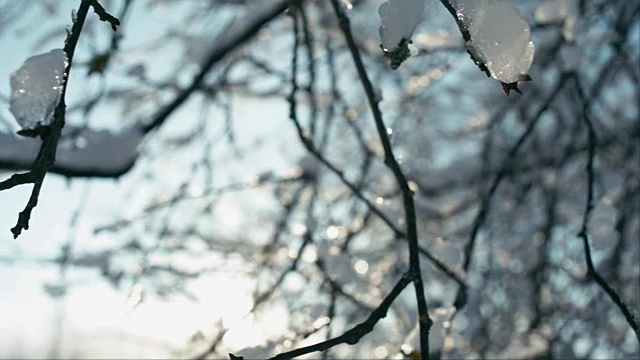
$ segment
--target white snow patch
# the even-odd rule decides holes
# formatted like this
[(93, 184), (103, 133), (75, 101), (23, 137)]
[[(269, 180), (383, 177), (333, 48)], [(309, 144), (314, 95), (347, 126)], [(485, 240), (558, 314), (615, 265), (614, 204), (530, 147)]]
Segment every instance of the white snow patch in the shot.
[(385, 2), (379, 7), (378, 11), (381, 21), (381, 25), (379, 29), (381, 40), (381, 44), (384, 51), (392, 52), (400, 46), (403, 40), (407, 42), (410, 40), (414, 30), (422, 22), (425, 5), (425, 0), (390, 0)]
[(458, 2), (457, 16), (468, 28), (471, 38), (466, 47), (472, 52), (477, 59), (486, 65), (492, 77), (505, 83), (514, 83), (521, 80), (523, 76), (528, 74), (534, 55), (534, 46), (530, 37), (530, 29), (528, 25), (521, 17), (510, 1), (506, 0), (466, 0)]
[[(88, 174), (95, 176), (113, 176), (124, 173), (136, 160), (139, 154), (138, 149), (144, 138), (144, 132), (138, 127), (123, 128), (119, 132), (101, 131), (93, 131), (86, 129), (82, 129), (67, 125), (63, 128), (61, 141), (56, 154), (56, 161), (53, 168), (54, 172), (61, 170), (71, 173)], [(20, 167), (29, 167), (37, 154), (41, 144), (40, 140), (0, 133), (0, 163), (14, 164)], [(84, 146), (72, 146), (80, 143)]]
[(10, 111), (23, 129), (34, 129), (40, 126), (50, 125), (53, 120), (53, 112), (59, 101), (64, 87), (64, 72), (69, 62), (63, 49), (55, 49), (49, 52), (28, 58), (18, 70), (12, 73), (10, 81), (11, 88)]

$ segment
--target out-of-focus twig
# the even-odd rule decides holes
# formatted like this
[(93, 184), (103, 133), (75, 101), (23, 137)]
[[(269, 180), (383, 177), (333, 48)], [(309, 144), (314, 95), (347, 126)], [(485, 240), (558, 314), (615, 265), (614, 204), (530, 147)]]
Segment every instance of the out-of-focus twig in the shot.
[(578, 234), (581, 239), (583, 244), (588, 276), (594, 280), (606, 293), (620, 310), (631, 327), (640, 343), (640, 327), (636, 318), (631, 312), (620, 296), (597, 271), (593, 263), (589, 242), (588, 229), (588, 224), (590, 215), (593, 208), (594, 186), (595, 179), (594, 162), (597, 140), (595, 130), (589, 114), (589, 102), (576, 74), (572, 74), (572, 79), (576, 89), (576, 92), (582, 103), (582, 116), (588, 131), (588, 153), (586, 170), (587, 176), (587, 198), (585, 210), (583, 214), (582, 226)]

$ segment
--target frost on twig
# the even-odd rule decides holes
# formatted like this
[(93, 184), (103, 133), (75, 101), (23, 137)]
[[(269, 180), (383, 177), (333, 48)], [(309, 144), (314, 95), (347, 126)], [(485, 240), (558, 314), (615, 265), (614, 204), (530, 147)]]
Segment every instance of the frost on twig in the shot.
[(381, 47), (386, 58), (389, 59), (391, 68), (396, 70), (410, 55), (410, 51), (407, 45), (411, 43), (411, 37), (415, 28), (419, 25), (422, 20), (425, 7), (425, 0), (389, 0), (382, 4), (378, 10), (381, 21), (380, 29)]
[(53, 121), (53, 113), (60, 100), (64, 87), (64, 73), (69, 61), (63, 49), (55, 49), (47, 53), (33, 56), (27, 59), (19, 69), (12, 73), (10, 81), (11, 93), (9, 109), (22, 129), (18, 133), (24, 136), (36, 136), (46, 130)]
[(522, 18), (509, 0), (460, 0), (456, 2), (457, 6), (456, 14), (458, 22), (462, 24), (468, 32), (468, 39), (466, 39), (466, 46), (473, 58), (481, 68), (485, 66), (490, 76), (500, 81), (504, 92), (508, 95), (511, 90), (520, 93), (517, 83), (532, 80), (528, 73), (534, 57), (534, 46), (531, 40), (529, 26)]

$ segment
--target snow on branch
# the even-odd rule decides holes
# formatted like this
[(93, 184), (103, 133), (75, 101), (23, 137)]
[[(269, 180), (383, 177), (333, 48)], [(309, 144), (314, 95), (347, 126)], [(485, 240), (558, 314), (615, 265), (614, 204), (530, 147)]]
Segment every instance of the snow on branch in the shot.
[(12, 88), (11, 111), (24, 129), (19, 134), (31, 137), (40, 137), (42, 141), (30, 171), (13, 175), (9, 178), (0, 182), (0, 191), (27, 184), (33, 184), (33, 188), (29, 199), (23, 211), (19, 213), (17, 223), (11, 230), (15, 239), (26, 229), (28, 229), (32, 211), (36, 207), (44, 179), (47, 173), (56, 161), (57, 148), (65, 122), (66, 106), (65, 102), (66, 86), (65, 82), (68, 78), (77, 44), (89, 10), (92, 6), (102, 20), (109, 22), (114, 30), (119, 23), (117, 19), (107, 13), (96, 0), (82, 0), (77, 12), (72, 13), (73, 26), (68, 34), (63, 50), (57, 50), (28, 59), (18, 71), (13, 74), (11, 81)]
[[(479, 68), (489, 76), (501, 82), (503, 90), (507, 96), (511, 90), (521, 94), (517, 83), (531, 80), (528, 73), (534, 57), (534, 46), (531, 40), (529, 27), (516, 10), (510, 0), (440, 0), (455, 19), (464, 40), (468, 52)], [(388, 0), (381, 5), (378, 10), (381, 20), (380, 32), (381, 46), (385, 57), (390, 59), (392, 69), (398, 68), (409, 56), (408, 44), (410, 43), (413, 32), (422, 20), (426, 0)]]
[(381, 41), (381, 47), (386, 58), (390, 60), (391, 69), (395, 69), (410, 56), (408, 45), (411, 41), (411, 37), (416, 27), (422, 22), (425, 5), (425, 0), (390, 0), (380, 5), (378, 11), (381, 21), (379, 30)]
[(22, 128), (20, 135), (27, 135), (31, 132), (37, 132), (36, 129), (51, 125), (53, 121), (53, 113), (60, 100), (64, 85), (64, 72), (69, 63), (65, 52), (61, 49), (55, 49), (47, 53), (33, 56), (26, 60), (22, 66), (11, 75), (10, 83), (11, 87), (10, 111)]
[(530, 29), (528, 25), (522, 18), (509, 0), (459, 0), (456, 14), (457, 18), (469, 31), (469, 38), (466, 42), (466, 47), (476, 62), (484, 65), (488, 71), (490, 76), (500, 81), (507, 96), (510, 90), (520, 93), (517, 86), (518, 82), (531, 80), (528, 74), (534, 55), (534, 46), (530, 37)]

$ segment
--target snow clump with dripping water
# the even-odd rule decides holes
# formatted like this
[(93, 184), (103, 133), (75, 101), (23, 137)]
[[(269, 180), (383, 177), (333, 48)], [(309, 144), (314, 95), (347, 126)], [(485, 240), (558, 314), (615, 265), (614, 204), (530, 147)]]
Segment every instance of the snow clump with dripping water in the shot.
[(410, 55), (410, 51), (408, 47), (414, 30), (422, 21), (425, 8), (425, 0), (390, 0), (385, 2), (379, 7), (378, 12), (381, 20), (381, 24), (379, 28), (382, 49), (385, 55), (390, 61), (392, 70), (398, 68), (402, 62), (406, 60)]
[(467, 0), (458, 2), (457, 13), (458, 18), (468, 29), (471, 38), (467, 43), (467, 47), (479, 61), (485, 64), (492, 77), (506, 84), (515, 83), (528, 78), (528, 72), (534, 58), (534, 46), (531, 40), (529, 26), (521, 17), (510, 0)]

